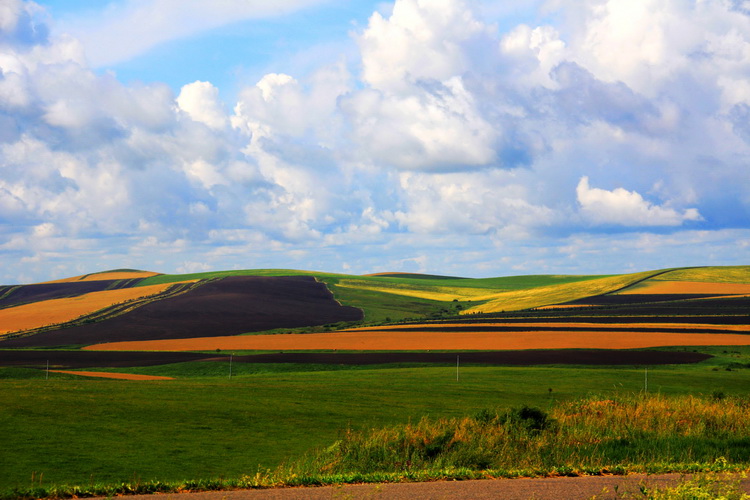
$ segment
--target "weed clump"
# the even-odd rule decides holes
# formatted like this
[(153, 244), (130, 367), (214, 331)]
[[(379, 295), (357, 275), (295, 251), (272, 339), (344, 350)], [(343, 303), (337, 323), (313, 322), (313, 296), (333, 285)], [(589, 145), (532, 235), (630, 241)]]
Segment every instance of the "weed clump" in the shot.
[(503, 411), (483, 409), (469, 417), (446, 419), (423, 418), (416, 423), (364, 432), (347, 431), (337, 443), (306, 461), (303, 468), (312, 473), (374, 472), (458, 468), (501, 471), (518, 470), (557, 470), (561, 475), (583, 470), (601, 473), (627, 469), (635, 465), (641, 470), (668, 470), (676, 464), (747, 464), (750, 453), (750, 408), (745, 402), (730, 397), (712, 398), (648, 396), (637, 395), (619, 399), (591, 398), (559, 404), (548, 413), (538, 408), (525, 406)]

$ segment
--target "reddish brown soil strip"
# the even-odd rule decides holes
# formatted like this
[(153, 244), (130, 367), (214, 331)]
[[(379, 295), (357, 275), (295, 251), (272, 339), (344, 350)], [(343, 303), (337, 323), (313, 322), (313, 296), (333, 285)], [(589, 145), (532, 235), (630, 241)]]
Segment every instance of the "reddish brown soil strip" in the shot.
[(145, 271), (116, 271), (114, 272), (107, 272), (84, 275), (44, 282), (45, 283), (64, 283), (84, 281), (117, 280), (122, 279), (144, 278), (158, 275), (160, 273)]
[(182, 352), (114, 352), (24, 350), (25, 351), (0, 350), (0, 366), (17, 366), (41, 368), (46, 368), (47, 364), (51, 367), (56, 368), (128, 367), (161, 365), (175, 363), (205, 360), (216, 356), (203, 354)]
[(614, 333), (610, 331), (590, 332), (468, 332), (414, 332), (406, 330), (402, 331), (337, 332), (312, 334), (286, 334), (199, 338), (132, 342), (119, 342), (99, 344), (85, 348), (89, 350), (120, 351), (191, 351), (220, 349), (225, 350), (364, 350), (400, 351), (415, 350), (512, 350), (535, 349), (631, 349), (670, 346), (750, 345), (750, 335), (720, 334), (699, 334), (660, 332), (640, 332)]
[(125, 380), (136, 380), (140, 381), (153, 380), (174, 380), (174, 377), (142, 375), (140, 374), (117, 373), (107, 372), (84, 371), (53, 370), (49, 372), (68, 374), (89, 377)]
[(364, 314), (358, 308), (342, 306), (336, 302), (324, 284), (309, 276), (273, 277), (249, 276), (229, 277), (202, 285), (181, 295), (152, 302), (127, 313), (101, 322), (45, 332), (41, 334), (0, 342), (1, 347), (29, 347), (90, 344), (115, 341), (165, 339), (234, 335), (277, 328), (290, 328), (360, 320)]
[(632, 294), (702, 294), (721, 295), (750, 294), (750, 284), (745, 284), (710, 282), (670, 281), (665, 281), (651, 280), (618, 293), (623, 295)]
[[(257, 489), (226, 491), (168, 494), (167, 498), (171, 500), (326, 500), (334, 499), (413, 500), (427, 499), (460, 500), (468, 499), (479, 500), (576, 500), (589, 498), (608, 499), (643, 498), (642, 485), (651, 488), (673, 486), (690, 479), (690, 475), (674, 474), (648, 475), (634, 474), (625, 476), (602, 476), (496, 479), (410, 483), (357, 484), (316, 487), (278, 488), (261, 490)], [(728, 474), (725, 479), (731, 483), (739, 482), (738, 488), (741, 492), (750, 493), (750, 479), (738, 474)], [(159, 500), (166, 495), (140, 495), (127, 497), (131, 500)]]

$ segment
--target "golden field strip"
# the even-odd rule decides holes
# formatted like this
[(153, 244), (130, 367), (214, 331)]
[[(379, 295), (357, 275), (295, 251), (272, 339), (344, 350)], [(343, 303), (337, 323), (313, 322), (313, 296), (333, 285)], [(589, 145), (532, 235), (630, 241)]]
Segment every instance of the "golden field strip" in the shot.
[(97, 281), (110, 280), (131, 279), (152, 277), (157, 275), (160, 273), (145, 271), (117, 271), (113, 272), (107, 272), (84, 275), (44, 282), (45, 283), (63, 283), (83, 281)]
[(673, 346), (750, 345), (750, 335), (734, 334), (699, 334), (668, 332), (615, 332), (606, 330), (587, 332), (566, 331), (490, 332), (418, 332), (406, 330), (395, 331), (359, 331), (306, 334), (283, 334), (211, 337), (163, 340), (103, 343), (83, 348), (87, 350), (114, 351), (203, 351), (219, 349), (224, 351), (241, 350), (345, 350), (368, 351), (482, 350), (571, 349), (628, 349)]
[(47, 300), (0, 310), (0, 335), (16, 331), (29, 330), (64, 323), (113, 305), (127, 301), (134, 300), (161, 293), (174, 284), (173, 283), (129, 288), (94, 292), (74, 297)]
[(156, 380), (174, 380), (173, 377), (160, 376), (136, 374), (121, 373), (107, 372), (87, 371), (54, 370), (49, 370), (49, 372), (88, 377), (113, 379), (122, 380), (135, 380), (139, 381)]
[(505, 311), (513, 311), (565, 303), (575, 300), (616, 291), (653, 276), (658, 273), (652, 272), (643, 272), (618, 276), (608, 277), (578, 282), (498, 293), (486, 303), (465, 309), (461, 314), (484, 313), (493, 313)]

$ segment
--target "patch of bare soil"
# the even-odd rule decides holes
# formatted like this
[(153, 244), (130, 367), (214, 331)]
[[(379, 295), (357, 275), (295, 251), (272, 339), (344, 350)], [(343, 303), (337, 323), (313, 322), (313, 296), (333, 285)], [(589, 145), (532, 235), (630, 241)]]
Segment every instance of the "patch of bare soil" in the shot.
[(50, 370), (50, 372), (67, 374), (88, 377), (113, 379), (124, 380), (151, 381), (152, 380), (173, 380), (174, 377), (144, 375), (138, 374), (118, 373), (91, 371), (80, 371), (58, 370)]
[(750, 345), (750, 335), (732, 334), (700, 334), (665, 332), (622, 332), (602, 331), (580, 332), (575, 331), (481, 332), (418, 332), (402, 330), (398, 331), (336, 332), (309, 334), (287, 334), (177, 339), (136, 342), (119, 342), (98, 344), (85, 349), (110, 351), (133, 350), (156, 351), (196, 351), (220, 349), (225, 350), (343, 350), (366, 351), (370, 350), (389, 351), (432, 350), (515, 350), (538, 349), (633, 349), (670, 346)]
[(672, 295), (688, 294), (707, 295), (731, 295), (750, 294), (750, 284), (725, 283), (717, 282), (664, 281), (654, 280), (650, 280), (630, 288), (620, 291), (617, 295), (648, 294), (659, 295), (663, 294)]

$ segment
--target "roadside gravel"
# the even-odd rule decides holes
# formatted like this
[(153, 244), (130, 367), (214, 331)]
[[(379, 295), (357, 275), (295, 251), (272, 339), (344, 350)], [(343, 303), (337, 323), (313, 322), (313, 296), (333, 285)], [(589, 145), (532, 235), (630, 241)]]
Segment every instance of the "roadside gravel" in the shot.
[[(642, 499), (639, 489), (641, 485), (660, 486), (675, 484), (686, 476), (676, 474), (654, 475), (649, 476), (635, 474), (626, 476), (569, 477), (427, 482), (422, 483), (364, 484), (318, 487), (228, 491), (135, 496), (127, 497), (127, 500), (342, 500), (346, 499), (391, 500), (451, 500), (455, 499), (496, 500), (546, 500), (613, 499)], [(750, 494), (750, 479), (730, 475), (727, 480), (739, 481), (742, 492)]]

